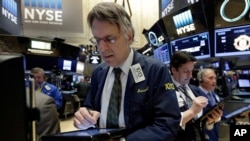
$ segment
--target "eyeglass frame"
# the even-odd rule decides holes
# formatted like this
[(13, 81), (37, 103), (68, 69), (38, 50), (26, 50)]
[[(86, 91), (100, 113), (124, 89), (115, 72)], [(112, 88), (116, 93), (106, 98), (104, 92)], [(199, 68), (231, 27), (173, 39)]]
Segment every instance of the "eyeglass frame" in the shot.
[[(107, 36), (103, 38), (93, 37), (92, 36), (89, 40), (92, 44), (97, 45), (99, 45), (101, 40), (102, 40), (106, 43), (111, 44), (115, 44), (115, 43), (124, 33), (125, 32), (121, 32), (118, 36), (114, 37), (111, 35), (112, 36)], [(111, 38), (113, 39), (108, 39)], [(93, 41), (94, 40), (96, 41)]]

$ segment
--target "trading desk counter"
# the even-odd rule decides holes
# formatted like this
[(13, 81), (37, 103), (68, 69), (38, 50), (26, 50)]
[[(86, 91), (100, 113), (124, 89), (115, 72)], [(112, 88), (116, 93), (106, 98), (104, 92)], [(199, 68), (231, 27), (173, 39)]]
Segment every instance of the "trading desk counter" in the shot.
[[(243, 107), (250, 104), (250, 98), (243, 98), (241, 99), (237, 99), (239, 100), (235, 99), (234, 101), (234, 99), (227, 102), (224, 107), (224, 111), (225, 113), (229, 113), (241, 107)], [(221, 121), (220, 126), (219, 141), (227, 141), (231, 140), (229, 139), (230, 129), (230, 125), (226, 123), (222, 122)], [(246, 117), (241, 119), (240, 118), (239, 123), (249, 123), (249, 117)]]
[(241, 91), (238, 89), (236, 89), (232, 91), (232, 94), (236, 96), (237, 96), (244, 98), (250, 98), (250, 92), (248, 91)]

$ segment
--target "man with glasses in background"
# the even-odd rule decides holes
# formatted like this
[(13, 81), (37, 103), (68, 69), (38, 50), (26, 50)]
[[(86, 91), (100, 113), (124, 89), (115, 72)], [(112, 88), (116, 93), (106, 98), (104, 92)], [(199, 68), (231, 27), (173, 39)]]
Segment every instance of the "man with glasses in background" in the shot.
[(91, 81), (91, 89), (86, 98), (82, 107), (75, 113), (74, 126), (80, 129), (86, 129), (92, 127), (98, 126), (101, 128), (119, 128), (126, 127), (131, 133), (124, 135), (122, 139), (128, 141), (134, 140), (139, 141), (171, 141), (175, 139), (181, 116), (176, 97), (173, 84), (167, 66), (159, 61), (150, 57), (142, 55), (130, 47), (134, 39), (134, 30), (130, 18), (122, 6), (115, 3), (102, 2), (93, 7), (93, 8), (88, 15), (88, 21), (94, 37), (89, 40), (95, 45), (96, 45), (104, 61), (103, 63), (96, 67), (92, 74)]

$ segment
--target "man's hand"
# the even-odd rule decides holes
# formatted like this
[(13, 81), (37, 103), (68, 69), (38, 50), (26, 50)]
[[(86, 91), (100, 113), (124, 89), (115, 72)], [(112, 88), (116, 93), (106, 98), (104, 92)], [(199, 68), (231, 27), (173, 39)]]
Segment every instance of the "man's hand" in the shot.
[(221, 117), (223, 113), (223, 111), (221, 107), (217, 107), (219, 108), (214, 109), (211, 113), (207, 118), (207, 122), (208, 124), (212, 124), (217, 122), (220, 121)]
[(193, 99), (193, 103), (191, 107), (190, 106), (190, 110), (192, 110), (195, 115), (196, 115), (201, 112), (202, 109), (207, 106), (208, 102), (207, 98), (203, 96), (199, 96)]
[(85, 107), (82, 107), (75, 113), (74, 118), (74, 126), (79, 129), (87, 129), (91, 127), (96, 127), (97, 121), (98, 120), (100, 116), (100, 112), (96, 111), (90, 110), (89, 109)]

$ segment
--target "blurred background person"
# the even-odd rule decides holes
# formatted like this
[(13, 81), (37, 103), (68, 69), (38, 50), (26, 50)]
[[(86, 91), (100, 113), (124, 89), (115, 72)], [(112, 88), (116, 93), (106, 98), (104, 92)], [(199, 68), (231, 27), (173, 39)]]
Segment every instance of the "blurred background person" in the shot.
[(57, 109), (59, 109), (62, 105), (62, 95), (58, 88), (54, 85), (50, 83), (46, 82), (46, 80), (45, 73), (43, 69), (39, 67), (36, 67), (31, 70), (31, 76), (34, 78), (35, 82), (35, 90), (38, 91), (39, 91), (53, 98), (55, 101)]
[(83, 100), (86, 98), (87, 94), (90, 89), (90, 85), (89, 80), (90, 82), (90, 77), (88, 76), (84, 76), (84, 79), (83, 77), (77, 85), (76, 83), (77, 93), (78, 97)]
[[(204, 112), (211, 108), (212, 107), (217, 103), (221, 100), (220, 99), (218, 95), (214, 92), (214, 90), (217, 84), (217, 78), (216, 74), (214, 70), (209, 68), (205, 68), (205, 69), (200, 70), (197, 75), (197, 78), (199, 82), (199, 88), (203, 91), (203, 95), (208, 98), (208, 105), (204, 108)], [(204, 129), (203, 132), (204, 133), (207, 140), (210, 141), (218, 141), (219, 139), (219, 126), (220, 126), (218, 122), (221, 120), (219, 120), (214, 124), (214, 128), (210, 130)]]
[[(39, 111), (39, 119), (35, 121), (36, 132), (36, 136), (38, 141), (41, 141), (41, 137), (45, 135), (60, 133), (61, 129), (60, 124), (60, 119), (59, 119), (57, 110), (55, 102), (53, 98), (38, 91), (35, 91), (35, 109), (36, 107)], [(27, 96), (27, 103), (29, 107), (29, 96)], [(27, 89), (26, 88), (28, 94), (29, 92), (27, 87)]]
[[(39, 112), (37, 113), (39, 113), (38, 117), (39, 119), (35, 121), (36, 125), (35, 123), (37, 141), (40, 141), (43, 135), (60, 133), (60, 120), (59, 120), (56, 106), (55, 102), (53, 98), (44, 94), (40, 92), (36, 91), (34, 94), (35, 98), (35, 108), (37, 108)], [(0, 53), (1, 53), (5, 54), (14, 53), (11, 49), (8, 44), (1, 40), (0, 41)], [(27, 106), (30, 107), (30, 103), (29, 94), (30, 94), (29, 89), (29, 82), (30, 81), (26, 80), (26, 96)]]

